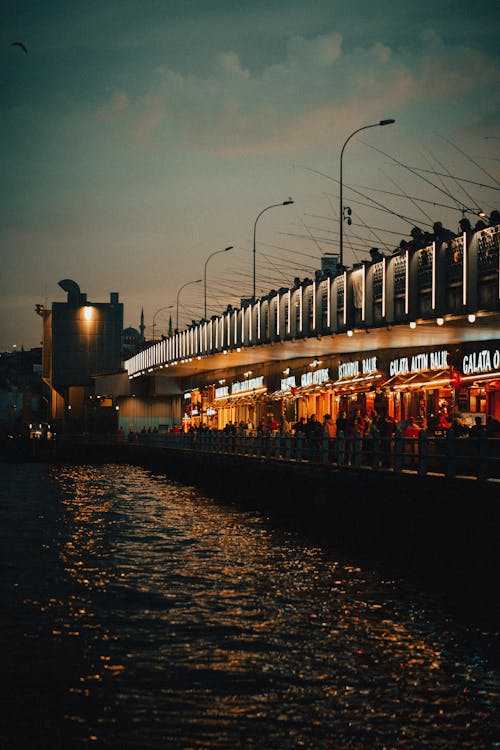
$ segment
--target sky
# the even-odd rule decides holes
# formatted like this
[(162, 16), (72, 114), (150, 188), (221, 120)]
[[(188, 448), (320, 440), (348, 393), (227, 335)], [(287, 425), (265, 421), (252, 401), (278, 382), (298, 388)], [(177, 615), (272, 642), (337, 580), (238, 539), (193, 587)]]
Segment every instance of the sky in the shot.
[[(499, 43), (500, 5), (494, 0), (425, 0), (406, 2), (362, 0), (264, 0), (96, 0), (3, 2), (0, 32), (1, 269), (0, 276), (0, 351), (40, 346), (43, 326), (34, 306), (67, 300), (59, 281), (72, 278), (92, 302), (105, 302), (117, 291), (124, 306), (124, 326), (138, 327), (143, 309), (147, 335), (167, 333), (169, 317), (181, 327), (203, 317), (205, 297), (209, 317), (253, 294), (254, 230), (257, 296), (315, 274), (325, 254), (338, 253), (340, 156), (343, 148), (343, 204), (351, 208), (352, 225), (343, 224), (345, 265), (366, 259), (372, 245), (390, 254), (415, 224), (429, 230), (437, 219), (455, 232), (463, 212), (475, 224), (477, 211), (500, 209)], [(391, 117), (395, 124), (368, 128), (351, 137), (355, 130)]]

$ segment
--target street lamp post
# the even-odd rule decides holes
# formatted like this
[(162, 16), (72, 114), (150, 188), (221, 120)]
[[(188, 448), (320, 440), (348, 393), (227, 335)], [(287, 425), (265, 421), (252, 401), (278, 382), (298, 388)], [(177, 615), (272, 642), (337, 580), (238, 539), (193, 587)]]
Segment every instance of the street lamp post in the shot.
[(178, 293), (177, 291), (176, 312), (176, 332), (178, 329), (179, 306), (179, 296), (181, 291), (187, 286), (191, 284), (200, 283), (201, 283), (201, 279), (193, 281), (187, 282), (179, 288)]
[(343, 264), (343, 227), (344, 217), (343, 194), (343, 171), (342, 173), (343, 156), (344, 150), (347, 144), (352, 137), (359, 132), (365, 129), (392, 124), (396, 121), (393, 119), (385, 119), (376, 123), (364, 126), (361, 127), (351, 133), (346, 140), (343, 145), (340, 156), (340, 178), (339, 182), (340, 188), (340, 209), (339, 207), (340, 214), (340, 236), (339, 259), (339, 265), (342, 270)]
[(255, 220), (253, 234), (253, 292), (252, 301), (255, 302), (256, 298), (256, 230), (257, 222), (261, 215), (266, 211), (272, 208), (280, 206), (284, 206), (289, 205), (295, 203), (290, 197), (289, 199), (280, 203), (273, 204), (268, 206), (261, 211), (257, 216)]
[(215, 255), (219, 253), (226, 252), (234, 248), (233, 246), (229, 246), (222, 249), (216, 251), (209, 255), (205, 263), (204, 270), (204, 315), (205, 321), (207, 318), (207, 293), (206, 272), (208, 261)]
[(155, 340), (155, 323), (157, 314), (162, 311), (173, 308), (173, 305), (169, 305), (160, 308), (156, 310), (153, 316), (152, 329), (152, 333), (153, 343)]

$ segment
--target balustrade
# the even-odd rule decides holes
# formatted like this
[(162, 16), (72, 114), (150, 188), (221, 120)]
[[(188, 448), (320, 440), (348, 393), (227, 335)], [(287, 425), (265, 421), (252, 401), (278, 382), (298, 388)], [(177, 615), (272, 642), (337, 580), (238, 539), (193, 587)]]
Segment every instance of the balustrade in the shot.
[(365, 469), (411, 473), (425, 476), (431, 473), (451, 478), (459, 476), (474, 477), (481, 480), (500, 479), (500, 438), (489, 438), (485, 432), (480, 438), (458, 438), (450, 428), (444, 437), (437, 437), (422, 429), (417, 438), (404, 438), (399, 429), (393, 438), (382, 437), (375, 428), (370, 438), (364, 438), (358, 432), (350, 439), (341, 432), (334, 438), (329, 438), (325, 435), (309, 439), (300, 433), (295, 436), (265, 433), (229, 434), (222, 431), (196, 431), (188, 433), (136, 433), (128, 440), (132, 445), (158, 447), (198, 452), (262, 458), (272, 460), (329, 465), (333, 467), (349, 469)]

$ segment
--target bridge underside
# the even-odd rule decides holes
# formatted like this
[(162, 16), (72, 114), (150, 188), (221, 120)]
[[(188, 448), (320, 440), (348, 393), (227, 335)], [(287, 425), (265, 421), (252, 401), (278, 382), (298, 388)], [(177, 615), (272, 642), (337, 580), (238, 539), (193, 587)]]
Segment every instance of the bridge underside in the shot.
[(447, 318), (445, 325), (438, 326), (435, 321), (419, 322), (414, 330), (407, 325), (397, 325), (379, 328), (354, 329), (352, 337), (345, 334), (329, 335), (280, 341), (256, 346), (228, 350), (226, 354), (220, 353), (180, 362), (167, 368), (154, 368), (154, 375), (177, 376), (185, 376), (232, 367), (242, 367), (267, 362), (284, 361), (305, 357), (318, 357), (339, 354), (352, 354), (362, 352), (375, 352), (385, 349), (404, 349), (412, 347), (437, 347), (457, 345), (469, 342), (490, 341), (498, 338), (500, 330), (500, 313), (495, 312), (478, 314), (474, 323), (469, 323), (466, 316), (458, 316), (454, 319)]

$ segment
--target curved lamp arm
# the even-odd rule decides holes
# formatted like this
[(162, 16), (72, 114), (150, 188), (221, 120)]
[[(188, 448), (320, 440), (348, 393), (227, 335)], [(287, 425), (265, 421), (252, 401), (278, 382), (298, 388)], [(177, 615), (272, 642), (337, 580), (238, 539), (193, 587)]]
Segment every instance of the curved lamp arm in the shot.
[(171, 309), (175, 306), (172, 305), (168, 305), (160, 308), (156, 310), (153, 316), (152, 327), (152, 331), (153, 341), (154, 343), (155, 338), (154, 334), (155, 328), (155, 323), (157, 314), (164, 310)]
[(202, 279), (187, 282), (179, 288), (178, 293), (177, 291), (176, 310), (176, 330), (178, 330), (178, 326), (179, 304), (179, 300), (180, 292), (187, 286), (191, 284), (200, 283), (201, 283)]
[(260, 211), (256, 218), (254, 223), (253, 236), (253, 294), (252, 299), (255, 303), (256, 295), (256, 228), (258, 220), (263, 213), (272, 208), (282, 206), (290, 205), (294, 203), (293, 199), (289, 198), (289, 199), (279, 203), (269, 205)]
[(339, 253), (339, 264), (342, 269), (343, 263), (343, 171), (342, 167), (343, 163), (343, 154), (346, 146), (352, 137), (363, 130), (375, 127), (388, 125), (394, 123), (395, 119), (385, 119), (378, 122), (360, 127), (351, 133), (345, 141), (342, 147), (340, 155), (340, 173), (339, 177), (340, 195), (339, 220), (340, 218)]
[(234, 248), (233, 246), (228, 246), (224, 248), (216, 251), (210, 254), (206, 260), (204, 268), (204, 315), (205, 321), (207, 318), (207, 297), (206, 290), (207, 292), (206, 277), (206, 272), (208, 261), (215, 255), (219, 253), (226, 252)]

